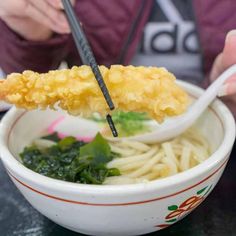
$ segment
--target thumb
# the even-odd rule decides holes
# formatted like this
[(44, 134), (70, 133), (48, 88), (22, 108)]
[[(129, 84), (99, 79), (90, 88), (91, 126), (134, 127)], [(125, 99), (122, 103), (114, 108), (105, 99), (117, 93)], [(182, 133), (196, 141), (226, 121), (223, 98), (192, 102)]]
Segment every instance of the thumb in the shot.
[[(226, 37), (225, 44), (223, 51), (221, 55), (220, 61), (218, 65), (218, 72), (219, 72), (217, 76), (220, 74), (229, 67), (234, 64), (236, 64), (236, 30), (233, 30), (229, 32)], [(231, 95), (236, 93), (236, 75), (232, 75), (225, 83), (220, 90), (218, 95), (220, 96)]]
[(222, 69), (224, 70), (231, 66), (231, 65), (236, 64), (236, 30), (233, 30), (229, 32), (226, 37), (225, 44), (222, 55), (222, 64), (223, 68)]
[(217, 56), (213, 64), (212, 69), (210, 75), (210, 81), (212, 82), (222, 73), (229, 67), (233, 64), (236, 63), (236, 30), (232, 30), (227, 34), (223, 51)]

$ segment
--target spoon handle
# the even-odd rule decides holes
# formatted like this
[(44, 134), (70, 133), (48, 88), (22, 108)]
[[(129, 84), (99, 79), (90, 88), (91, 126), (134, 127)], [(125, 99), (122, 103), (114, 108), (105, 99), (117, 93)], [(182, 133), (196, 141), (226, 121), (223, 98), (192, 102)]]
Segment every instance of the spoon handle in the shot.
[(236, 64), (230, 67), (226, 70), (213, 82), (199, 99), (195, 102), (190, 110), (189, 109), (190, 114), (194, 116), (194, 117), (198, 117), (210, 104), (217, 96), (218, 93), (221, 87), (227, 79), (236, 73)]

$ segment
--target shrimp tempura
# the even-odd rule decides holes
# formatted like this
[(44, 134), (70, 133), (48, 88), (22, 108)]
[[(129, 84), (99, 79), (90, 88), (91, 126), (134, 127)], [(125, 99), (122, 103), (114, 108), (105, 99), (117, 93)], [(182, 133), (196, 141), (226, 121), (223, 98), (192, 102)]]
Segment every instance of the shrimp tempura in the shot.
[[(71, 69), (57, 70), (42, 74), (31, 71), (26, 71), (22, 74), (14, 73), (7, 76), (6, 80), (0, 80), (0, 99), (15, 105), (20, 108), (31, 109), (46, 109), (47, 107), (54, 108), (58, 106), (74, 115), (90, 116), (93, 112), (98, 112), (104, 114), (109, 111), (108, 107), (91, 70), (90, 66), (84, 66), (76, 67), (76, 66)], [(104, 66), (99, 67), (116, 108), (123, 111), (147, 112), (151, 118), (155, 119), (159, 122), (163, 121), (165, 117), (178, 115), (182, 113), (186, 110), (188, 103), (188, 96), (175, 82), (175, 77), (164, 68), (148, 67), (141, 67), (114, 65), (109, 69)]]

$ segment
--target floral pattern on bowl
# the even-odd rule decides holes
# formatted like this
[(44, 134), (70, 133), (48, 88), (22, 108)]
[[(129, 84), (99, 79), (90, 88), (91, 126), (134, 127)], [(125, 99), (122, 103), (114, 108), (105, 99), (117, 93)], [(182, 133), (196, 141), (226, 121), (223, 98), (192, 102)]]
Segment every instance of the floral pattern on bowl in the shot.
[(212, 185), (211, 185), (203, 188), (198, 191), (197, 191), (196, 195), (193, 196), (187, 199), (180, 204), (179, 205), (174, 205), (168, 206), (168, 211), (169, 209), (170, 213), (166, 215), (164, 224), (156, 225), (156, 227), (163, 228), (165, 228), (171, 225), (184, 217), (188, 214), (199, 205), (203, 202), (207, 195), (210, 191), (212, 189)]

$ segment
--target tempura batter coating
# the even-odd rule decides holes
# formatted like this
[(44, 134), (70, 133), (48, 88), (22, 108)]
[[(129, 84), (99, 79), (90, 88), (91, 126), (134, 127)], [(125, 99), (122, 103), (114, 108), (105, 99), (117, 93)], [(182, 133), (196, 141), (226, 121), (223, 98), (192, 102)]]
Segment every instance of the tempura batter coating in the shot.
[[(33, 109), (39, 108), (44, 109), (48, 107), (54, 108), (57, 105), (71, 114), (87, 116), (94, 112), (98, 112), (104, 114), (109, 111), (108, 107), (91, 70), (90, 66), (84, 66), (76, 67), (76, 66), (71, 69), (57, 70), (42, 74), (37, 73), (30, 71), (26, 71), (22, 74), (14, 73), (9, 75), (6, 80), (0, 80), (0, 99), (13, 104), (20, 108)], [(178, 115), (184, 112), (188, 104), (188, 96), (175, 82), (175, 77), (164, 68), (148, 67), (141, 67), (114, 65), (109, 69), (104, 66), (100, 66), (100, 70), (102, 74), (116, 108), (123, 111), (147, 112), (153, 118), (160, 122), (167, 116), (173, 116)]]

